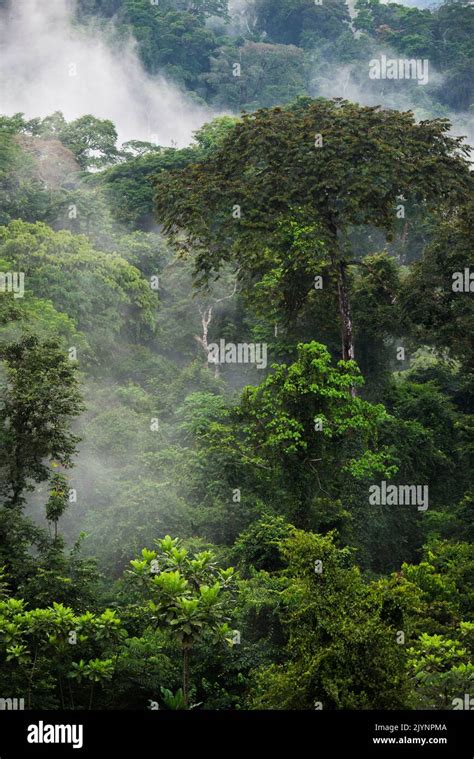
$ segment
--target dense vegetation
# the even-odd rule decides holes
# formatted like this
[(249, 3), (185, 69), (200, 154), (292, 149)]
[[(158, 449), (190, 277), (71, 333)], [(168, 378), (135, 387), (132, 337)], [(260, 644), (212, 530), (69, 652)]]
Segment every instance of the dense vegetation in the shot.
[[(198, 100), (233, 113), (204, 124), (186, 149), (136, 140), (119, 146), (115, 124), (89, 114), (68, 122), (59, 111), (44, 118), (3, 115), (0, 125), (0, 694), (24, 698), (29, 708), (78, 709), (453, 709), (453, 700), (472, 692), (474, 529), (470, 468), (472, 464), (473, 329), (472, 176), (467, 143), (452, 133), (447, 115), (462, 118), (472, 105), (474, 8), (466, 2), (449, 2), (430, 10), (359, 0), (352, 16), (343, 0), (253, 0), (240, 15), (223, 0), (79, 0), (76, 23), (100, 25), (113, 18), (116, 38), (132, 34), (147, 72), (166, 75)], [(367, 61), (382, 51), (427, 59), (441, 76), (427, 84), (367, 80)], [(264, 365), (210, 360), (212, 343), (266, 346)], [(380, 485), (426, 489), (427, 501), (379, 502), (370, 495)], [(339, 66), (347, 73), (348, 100), (316, 97)], [(374, 103), (400, 104), (401, 111), (353, 103), (358, 86), (367, 90)], [(14, 287), (12, 273), (24, 274), (24, 293)]]

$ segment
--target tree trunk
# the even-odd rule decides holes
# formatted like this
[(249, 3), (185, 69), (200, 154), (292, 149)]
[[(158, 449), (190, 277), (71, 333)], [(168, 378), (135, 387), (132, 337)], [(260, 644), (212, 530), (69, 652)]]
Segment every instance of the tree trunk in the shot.
[(351, 311), (347, 285), (346, 270), (346, 266), (345, 262), (340, 260), (336, 263), (337, 269), (338, 295), (339, 301), (339, 307), (341, 322), (342, 352), (343, 361), (354, 360), (355, 356), (353, 337), (353, 328)]
[(21, 503), (21, 498), (24, 487), (24, 483), (21, 476), (22, 468), (20, 446), (17, 440), (15, 443), (13, 454), (13, 464), (10, 473), (11, 486), (12, 496), (9, 500), (8, 505), (12, 508), (17, 508)]
[[(347, 262), (343, 259), (339, 246), (339, 237), (337, 224), (334, 219), (330, 221), (329, 228), (333, 237), (333, 242), (334, 248), (331, 257), (331, 263), (337, 280), (338, 298), (341, 328), (342, 360), (346, 361), (355, 359), (355, 355), (353, 335), (353, 326), (347, 280), (346, 272), (347, 268)], [(349, 391), (354, 398), (357, 394), (356, 389), (353, 385)]]
[(340, 236), (336, 219), (332, 218), (328, 222), (328, 227), (333, 238), (332, 243), (333, 247), (330, 256), (331, 264), (337, 280), (339, 309), (341, 326), (342, 360), (346, 361), (355, 359), (355, 354), (353, 338), (353, 327), (346, 273), (347, 263), (343, 258), (341, 254), (339, 242)]
[(186, 645), (183, 649), (183, 693), (185, 708), (188, 709), (189, 705), (189, 660), (190, 650)]
[(31, 705), (32, 687), (33, 681), (37, 660), (38, 653), (38, 649), (36, 647), (32, 668), (28, 680), (28, 690), (27, 705), (28, 709), (31, 709)]
[(200, 311), (202, 328), (202, 337), (194, 336), (197, 341), (203, 348), (206, 354), (207, 367), (212, 363), (214, 363), (214, 377), (219, 378), (219, 360), (211, 360), (209, 355), (208, 332), (210, 322), (212, 318), (213, 306), (211, 305)]

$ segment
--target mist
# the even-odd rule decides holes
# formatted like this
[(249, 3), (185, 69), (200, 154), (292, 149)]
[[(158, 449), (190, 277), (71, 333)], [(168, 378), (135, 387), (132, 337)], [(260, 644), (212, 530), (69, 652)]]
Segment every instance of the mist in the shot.
[[(456, 136), (463, 136), (470, 145), (474, 145), (474, 132), (471, 113), (454, 111), (446, 106), (435, 105), (427, 93), (421, 93), (422, 97), (413, 98), (413, 89), (419, 86), (411, 82), (400, 82), (394, 87), (392, 82), (381, 81), (376, 83), (368, 79), (369, 61), (359, 64), (331, 65), (329, 74), (324, 76), (319, 73), (310, 84), (310, 96), (315, 97), (324, 97), (328, 98), (339, 97), (367, 106), (376, 106), (403, 111), (412, 110), (417, 120), (434, 118), (432, 110), (434, 105), (438, 112), (435, 116), (448, 118), (452, 126), (451, 133)], [(430, 66), (429, 73), (430, 85), (442, 86), (443, 76)], [(385, 47), (372, 55), (376, 58), (382, 52), (395, 59), (402, 57), (396, 52)], [(362, 84), (366, 76), (366, 84)]]
[(132, 39), (118, 39), (112, 24), (106, 25), (101, 30), (96, 27), (80, 25), (74, 22), (75, 0), (22, 0), (0, 13), (0, 111), (7, 116), (22, 112), (27, 118), (42, 117), (61, 110), (68, 121), (90, 113), (97, 117), (112, 120), (117, 128), (120, 143), (134, 138), (149, 141), (165, 146), (174, 145), (180, 147), (190, 143), (193, 132), (214, 116), (211, 110), (195, 102), (162, 76), (152, 77), (145, 72), (138, 58), (136, 44)]

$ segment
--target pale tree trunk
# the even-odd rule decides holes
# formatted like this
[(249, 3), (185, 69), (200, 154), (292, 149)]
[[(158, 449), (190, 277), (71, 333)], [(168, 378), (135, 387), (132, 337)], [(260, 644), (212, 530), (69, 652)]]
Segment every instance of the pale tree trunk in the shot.
[(228, 295), (215, 300), (214, 304), (206, 306), (204, 309), (200, 308), (199, 310), (201, 318), (202, 332), (202, 336), (195, 336), (196, 341), (201, 345), (205, 352), (208, 364), (214, 363), (214, 374), (215, 378), (219, 378), (220, 370), (219, 358), (213, 358), (209, 356), (209, 347), (208, 338), (209, 326), (212, 319), (213, 309), (215, 305), (233, 297), (237, 290), (237, 277), (239, 270), (236, 273), (236, 278), (232, 292)]
[(215, 360), (209, 356), (208, 331), (212, 316), (213, 307), (212, 305), (200, 311), (202, 328), (202, 337), (196, 335), (195, 338), (205, 351), (206, 357), (208, 364), (214, 363), (214, 375), (217, 379), (219, 376), (219, 362), (217, 358)]

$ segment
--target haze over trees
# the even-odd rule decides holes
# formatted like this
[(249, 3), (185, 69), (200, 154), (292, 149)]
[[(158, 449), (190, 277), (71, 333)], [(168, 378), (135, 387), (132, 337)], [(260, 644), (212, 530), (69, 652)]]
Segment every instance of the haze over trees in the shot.
[[(462, 0), (427, 9), (360, 0), (352, 10), (341, 0), (253, 0), (244, 8), (219, 0), (78, 0), (74, 22), (84, 35), (102, 29), (117, 42), (132, 36), (143, 67), (151, 77), (163, 75), (195, 103), (217, 110), (183, 148), (139, 135), (121, 145), (118, 124), (98, 113), (5, 113), (0, 116), (0, 690), (36, 709), (451, 709), (472, 687), (473, 608), (472, 373), (473, 280), (472, 227), (473, 188), (470, 149), (459, 128), (472, 104), (473, 6)], [(414, 81), (369, 80), (368, 62), (381, 54), (428, 59), (435, 74), (426, 87)]]

